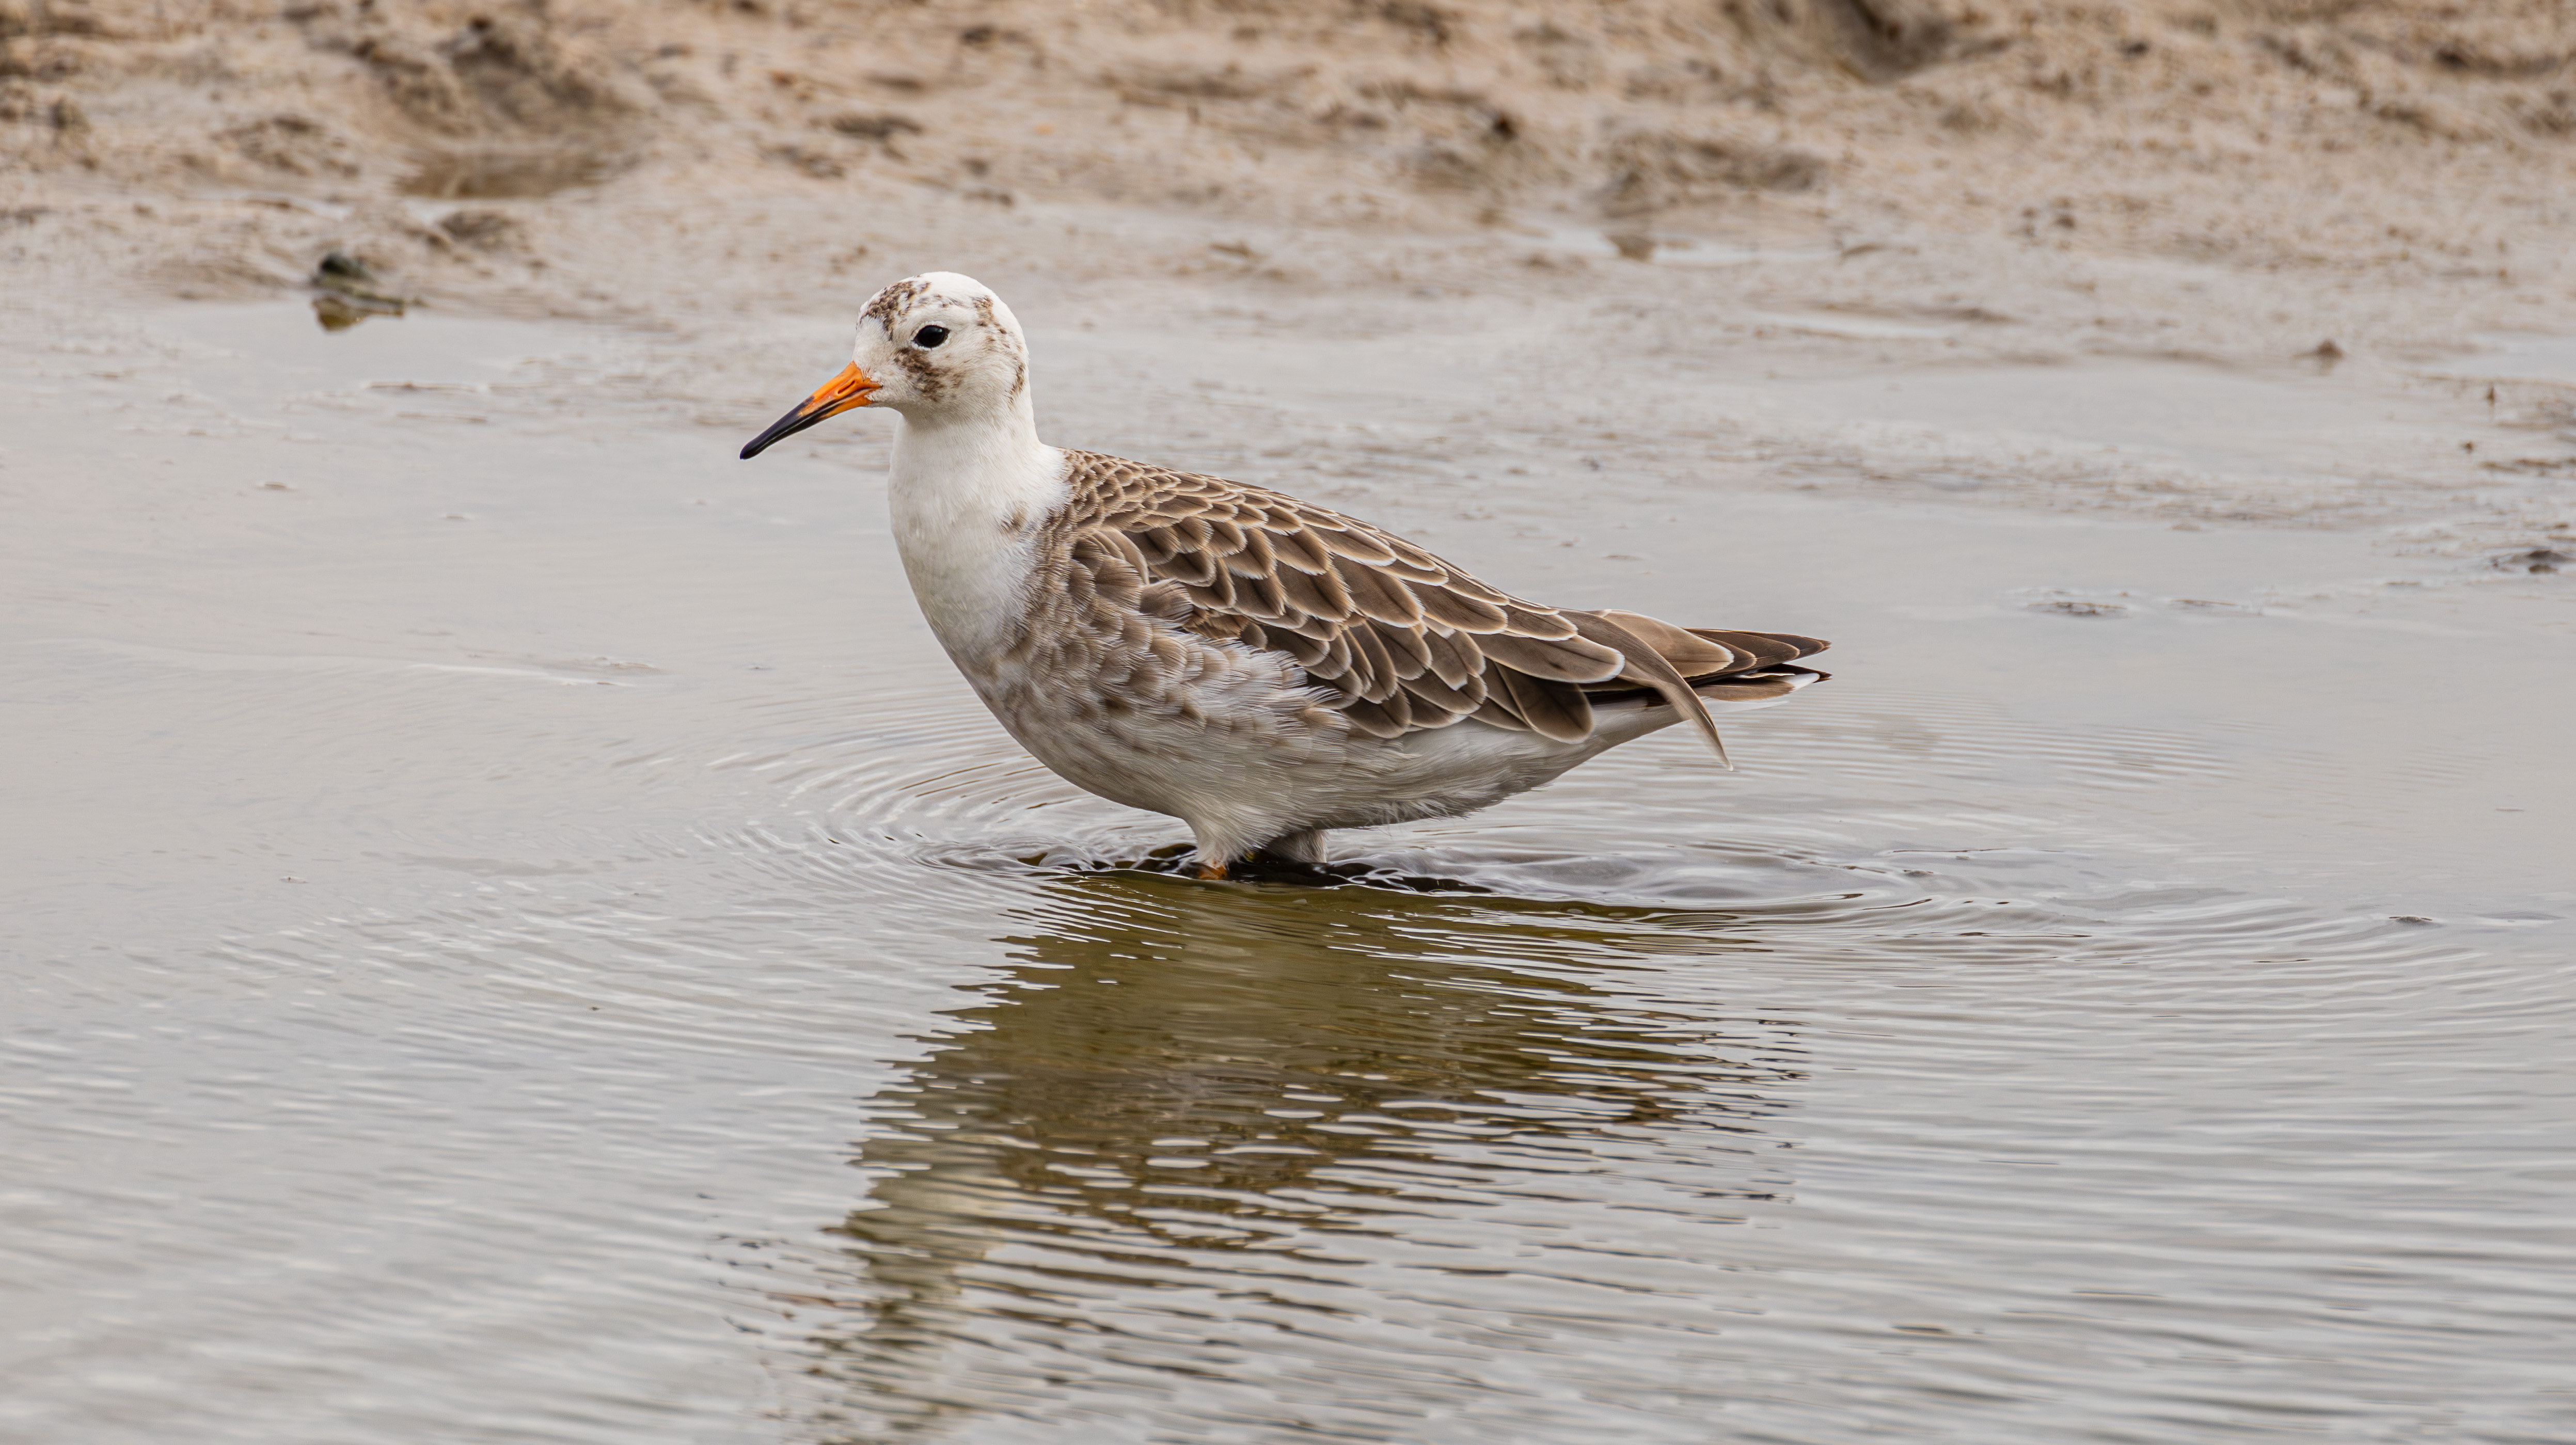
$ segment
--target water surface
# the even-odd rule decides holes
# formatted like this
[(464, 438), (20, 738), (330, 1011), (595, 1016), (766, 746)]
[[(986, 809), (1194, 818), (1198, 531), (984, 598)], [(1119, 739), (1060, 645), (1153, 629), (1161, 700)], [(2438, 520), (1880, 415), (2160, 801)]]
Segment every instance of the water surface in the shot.
[[(1750, 485), (1745, 466), (1833, 471), (1837, 428), (1902, 428), (1966, 492), (2038, 478), (2070, 449), (2120, 447), (2177, 472), (2282, 470), (2342, 484), (2368, 427), (2394, 450), (2457, 446), (2404, 399), (2327, 377), (2251, 382), (2167, 364), (1854, 376), (1624, 373), (1538, 412), (1517, 403), (1510, 332), (1319, 351), (1295, 337), (1090, 329), (1033, 307), (1052, 435), (1259, 478), (1381, 518), (1541, 599), (1834, 636), (1834, 682), (1730, 726), (1731, 776), (1680, 737), (1646, 741), (1482, 817), (1343, 838), (1354, 885), (1196, 884), (1154, 868), (1181, 829), (1083, 796), (1029, 763), (974, 706), (915, 616), (883, 529), (881, 420), (860, 416), (745, 467), (731, 449), (836, 363), (829, 326), (781, 320), (748, 380), (651, 336), (420, 313), (328, 336), (287, 305), (66, 319), (6, 354), (1, 677), (10, 1008), (0, 1436), (31, 1441), (1579, 1441), (2560, 1440), (2576, 1433), (2565, 1359), (2576, 1279), (2565, 717), (2576, 639), (2565, 577), (2509, 574), (2356, 530), (2200, 525), (2134, 514)], [(1692, 406), (1735, 472), (1658, 442)]]

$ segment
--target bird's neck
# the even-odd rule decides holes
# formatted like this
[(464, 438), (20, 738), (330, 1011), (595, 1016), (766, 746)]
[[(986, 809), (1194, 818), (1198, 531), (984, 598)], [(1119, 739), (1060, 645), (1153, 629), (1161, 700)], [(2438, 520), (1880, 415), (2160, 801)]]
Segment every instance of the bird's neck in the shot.
[(974, 678), (978, 661), (998, 655), (1012, 625), (1027, 610), (1025, 593), (1040, 525), (1066, 498), (1064, 453), (1039, 441), (1024, 388), (1008, 407), (969, 414), (907, 412), (894, 442), (889, 491), (894, 535), (908, 575), (926, 617), (948, 651)]
[(1007, 515), (1040, 498), (1061, 474), (1061, 453), (1039, 441), (1025, 387), (1004, 406), (967, 410), (907, 408), (894, 440), (890, 479), (897, 501), (899, 526), (905, 510), (932, 527)]

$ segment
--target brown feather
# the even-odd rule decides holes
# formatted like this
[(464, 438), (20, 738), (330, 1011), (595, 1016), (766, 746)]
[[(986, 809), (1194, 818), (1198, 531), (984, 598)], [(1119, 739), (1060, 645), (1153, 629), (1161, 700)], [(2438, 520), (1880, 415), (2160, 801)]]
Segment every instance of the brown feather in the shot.
[(1258, 625), (1247, 621), (1238, 614), (1220, 611), (1198, 610), (1183, 624), (1188, 630), (1215, 641), (1244, 640), (1250, 645), (1260, 645), (1251, 641), (1248, 634), (1257, 633)]
[(1605, 609), (1595, 615), (1615, 625), (1658, 653), (1680, 676), (1689, 677), (1729, 672), (1757, 663), (1759, 655), (1749, 651), (1740, 652), (1722, 640), (1630, 611)]
[(1378, 621), (1406, 626), (1417, 625), (1422, 619), (1422, 610), (1412, 590), (1375, 567), (1345, 566), (1336, 570), (1356, 606), (1366, 615)]
[(1330, 570), (1314, 573), (1288, 568), (1277, 574), (1283, 594), (1289, 604), (1312, 617), (1336, 621), (1348, 617), (1352, 611), (1351, 601), (1338, 576)]
[[(1326, 639), (1326, 655), (1314, 670), (1338, 680), (1349, 680), (1355, 667), (1354, 646), (1349, 629), (1337, 628)], [(1360, 689), (1359, 685), (1346, 685), (1345, 690), (1357, 694)]]
[(1302, 667), (1310, 670), (1324, 658), (1328, 649), (1322, 641), (1285, 629), (1264, 629), (1270, 645), (1287, 654)]
[(1332, 558), (1321, 542), (1301, 527), (1293, 517), (1281, 518), (1274, 516), (1265, 528), (1274, 552), (1285, 565), (1309, 574), (1330, 573), (1334, 568)]
[(1409, 729), (1406, 723), (1398, 722), (1383, 704), (1353, 697), (1341, 703), (1339, 709), (1348, 718), (1356, 729), (1375, 737), (1388, 738), (1400, 736)]
[[(1673, 664), (1646, 642), (1602, 614), (1567, 610), (1563, 615), (1589, 640), (1618, 650), (1627, 663), (1620, 677), (1646, 684), (1697, 726), (1724, 766), (1733, 769), (1719, 733), (1704, 704)], [(1697, 641), (1684, 634), (1684, 641)]]
[(1274, 570), (1277, 560), (1268, 533), (1256, 527), (1240, 529), (1241, 547), (1227, 557), (1228, 568), (1240, 576), (1265, 577)]
[(1279, 618), (1287, 609), (1282, 588), (1277, 577), (1264, 572), (1233, 572), (1235, 604), (1253, 615), (1266, 619)]
[(1399, 686), (1390, 686), (1384, 697), (1375, 700), (1389, 718), (1403, 725), (1406, 730), (1410, 730), (1416, 725), (1407, 692)]
[(1410, 542), (1312, 503), (1216, 479), (1071, 451), (1073, 499), (1049, 521), (1065, 541), (1051, 586), (1088, 619), (1094, 641), (1029, 639), (1024, 648), (1116, 653), (1090, 659), (1090, 675), (1106, 685), (1113, 670), (1138, 691), (1185, 686), (1191, 677), (1235, 665), (1170, 629), (1266, 651), (1294, 662), (1355, 730), (1382, 738), (1450, 724), (1464, 717), (1569, 743), (1589, 737), (1594, 718), (1587, 692), (1652, 694), (1690, 714), (1716, 743), (1702, 700), (1763, 700), (1814, 676), (1786, 663), (1824, 648), (1818, 640), (1789, 635), (1683, 628), (1628, 611), (1572, 612), (1527, 603), (1491, 587)]
[(1564, 743), (1577, 743), (1589, 736), (1593, 720), (1591, 707), (1578, 686), (1536, 677), (1514, 670), (1503, 669), (1499, 673), (1523, 722), (1542, 736)]
[(1530, 637), (1549, 640), (1567, 639), (1576, 636), (1574, 626), (1554, 610), (1517, 602), (1505, 602), (1504, 607), (1508, 627), (1513, 632)]
[[(1235, 580), (1224, 568), (1211, 565), (1206, 581), (1197, 585), (1183, 583), (1190, 588), (1192, 601), (1199, 607), (1231, 611), (1236, 609)], [(1214, 562), (1202, 552), (1202, 559)]]
[(1223, 570), (1211, 554), (1199, 547), (1186, 547), (1176, 551), (1153, 568), (1157, 573), (1190, 586), (1201, 587), (1209, 585)]
[(1127, 534), (1141, 552), (1143, 559), (1149, 567), (1158, 565), (1172, 557), (1180, 548), (1180, 540), (1166, 527), (1154, 526), (1139, 529)]
[(1463, 688), (1484, 669), (1484, 658), (1468, 640), (1435, 628), (1426, 628), (1421, 635), (1428, 658), (1430, 670), (1445, 684), (1454, 688)]
[(1394, 554), (1385, 543), (1362, 529), (1345, 525), (1320, 525), (1309, 520), (1306, 530), (1337, 557), (1371, 566), (1391, 561)]
[(1408, 680), (1422, 675), (1430, 667), (1430, 655), (1423, 631), (1417, 627), (1395, 627), (1381, 626), (1375, 629), (1391, 660), (1394, 677)]
[(1488, 660), (1524, 673), (1571, 683), (1599, 682), (1618, 677), (1625, 661), (1615, 650), (1573, 636), (1561, 641), (1536, 639), (1516, 632), (1486, 634), (1468, 639)]
[(1506, 617), (1501, 607), (1453, 587), (1416, 583), (1410, 587), (1424, 616), (1451, 629), (1481, 633), (1499, 631), (1506, 627)]
[(1435, 713), (1455, 716), (1473, 712), (1484, 700), (1485, 690), (1481, 680), (1470, 680), (1468, 688), (1454, 688), (1435, 675), (1426, 673), (1406, 680), (1403, 690), (1413, 698), (1413, 711), (1417, 721)]
[(1380, 565), (1390, 575), (1412, 583), (1438, 586), (1449, 582), (1450, 571), (1423, 550), (1399, 539), (1389, 537), (1384, 539), (1391, 554), (1389, 560)]
[(1820, 653), (1830, 648), (1830, 643), (1823, 640), (1791, 634), (1693, 628), (1688, 630), (1695, 634), (1745, 652), (1757, 658), (1761, 666), (1772, 666)]
[(1115, 608), (1134, 609), (1142, 600), (1143, 589), (1142, 578), (1135, 571), (1120, 563), (1093, 571), (1085, 572), (1078, 569), (1077, 575), (1085, 577), (1087, 584), (1085, 588), (1097, 602)]
[(1372, 701), (1380, 701), (1397, 689), (1392, 660), (1387, 652), (1380, 628), (1363, 623), (1347, 629), (1345, 635), (1350, 641), (1354, 663), (1353, 672), (1363, 677), (1360, 694)]
[(1767, 700), (1787, 695), (1798, 687), (1802, 677), (1817, 676), (1811, 669), (1789, 668), (1779, 672), (1760, 672), (1739, 674), (1696, 686), (1695, 691), (1709, 700), (1727, 702), (1750, 702)]

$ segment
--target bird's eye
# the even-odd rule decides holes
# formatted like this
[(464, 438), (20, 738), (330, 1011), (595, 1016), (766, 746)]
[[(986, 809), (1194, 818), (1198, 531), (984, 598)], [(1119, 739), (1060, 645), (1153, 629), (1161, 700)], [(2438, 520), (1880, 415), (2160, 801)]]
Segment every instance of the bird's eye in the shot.
[(914, 334), (913, 343), (919, 349), (933, 349), (942, 344), (950, 334), (947, 328), (935, 324), (923, 327)]

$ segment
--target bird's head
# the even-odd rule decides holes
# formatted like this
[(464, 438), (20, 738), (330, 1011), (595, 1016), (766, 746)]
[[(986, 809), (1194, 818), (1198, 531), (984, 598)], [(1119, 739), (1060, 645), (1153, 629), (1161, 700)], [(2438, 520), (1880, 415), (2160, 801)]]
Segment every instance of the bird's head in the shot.
[(1027, 354), (1021, 329), (1007, 306), (985, 285), (958, 273), (931, 272), (893, 283), (868, 300), (859, 321), (851, 364), (741, 449), (746, 460), (781, 439), (843, 411), (866, 405), (891, 409), (919, 422), (1009, 411), (1026, 400)]

